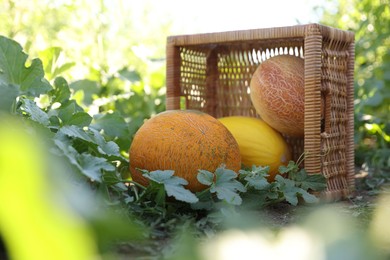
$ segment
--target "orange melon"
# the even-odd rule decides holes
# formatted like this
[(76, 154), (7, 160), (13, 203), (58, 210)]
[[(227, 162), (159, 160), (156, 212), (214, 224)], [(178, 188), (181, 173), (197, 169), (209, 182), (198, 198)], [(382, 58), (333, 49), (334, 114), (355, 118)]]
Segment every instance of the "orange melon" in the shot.
[(138, 169), (144, 169), (149, 171), (160, 170), (174, 170), (176, 176), (183, 178), (189, 182), (186, 188), (194, 192), (203, 190), (205, 186), (198, 182), (197, 178), (198, 170), (202, 169), (214, 172), (217, 168), (223, 164), (227, 168), (232, 170), (238, 172), (241, 166), (241, 158), (239, 148), (237, 143), (233, 136), (223, 124), (213, 117), (205, 113), (189, 110), (169, 110), (161, 113), (146, 121), (140, 128), (135, 135), (129, 150), (130, 162), (130, 172), (133, 180), (144, 185), (148, 185), (148, 179), (142, 176), (142, 173)]
[(253, 74), (250, 84), (250, 94), (251, 100), (257, 112), (262, 119), (271, 126), (278, 131), (289, 136), (302, 137), (304, 134), (304, 60), (300, 57), (289, 55), (278, 55), (270, 58), (261, 63)]

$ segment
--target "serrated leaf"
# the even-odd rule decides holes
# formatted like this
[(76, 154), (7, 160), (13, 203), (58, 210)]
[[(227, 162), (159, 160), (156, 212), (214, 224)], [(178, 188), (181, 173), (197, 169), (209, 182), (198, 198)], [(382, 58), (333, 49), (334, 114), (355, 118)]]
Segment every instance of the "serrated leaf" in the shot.
[(318, 200), (314, 195), (310, 194), (306, 191), (303, 189), (296, 186), (296, 182), (292, 180), (283, 178), (282, 176), (278, 175), (275, 178), (278, 183), (280, 183), (280, 191), (284, 194), (286, 201), (290, 203), (291, 205), (296, 206), (298, 203), (298, 196), (302, 196), (303, 199), (308, 203), (314, 203), (318, 201)]
[(167, 193), (168, 196), (172, 196), (177, 200), (189, 203), (194, 203), (198, 202), (198, 198), (192, 192), (187, 189), (185, 189), (182, 185), (178, 185), (174, 183), (169, 183), (164, 183), (165, 189)]
[(223, 187), (230, 190), (235, 191), (245, 192), (246, 190), (244, 185), (236, 180), (231, 180), (223, 183), (221, 182), (215, 185), (215, 187)]
[(269, 170), (269, 166), (264, 167), (258, 166), (258, 167), (254, 165), (251, 171), (245, 170), (240, 170), (239, 173), (240, 179), (246, 181), (248, 186), (251, 187), (255, 188), (257, 190), (261, 190), (265, 189), (269, 186), (269, 182), (266, 178), (268, 175)]
[(288, 202), (292, 205), (296, 206), (298, 203), (298, 197), (297, 195), (299, 190), (300, 189), (295, 186), (295, 182), (292, 180), (281, 177), (283, 176), (277, 175), (276, 174), (275, 179), (280, 185), (280, 191), (283, 192), (285, 198), (287, 202)]
[(75, 109), (75, 104), (72, 102), (68, 102), (61, 104), (61, 106), (57, 109), (56, 109), (58, 112), (58, 116), (61, 120), (61, 121), (65, 123), (70, 120), (73, 114), (76, 110)]
[(92, 142), (93, 144), (93, 139), (82, 129), (76, 126), (64, 126), (58, 131), (57, 135), (64, 135), (69, 137), (78, 138), (88, 142)]
[(184, 188), (183, 185), (187, 185), (189, 183), (185, 179), (175, 176), (174, 175), (174, 171), (170, 170), (157, 170), (144, 174), (144, 176), (157, 183), (165, 185), (163, 186), (168, 196), (173, 196), (177, 200), (189, 203), (194, 203), (198, 202), (198, 198), (190, 191)]
[(30, 119), (39, 123), (45, 126), (49, 125), (50, 121), (49, 120), (49, 116), (40, 108), (37, 105), (34, 101), (24, 98), (23, 98), (20, 100), (22, 104), (21, 107), (21, 109), (27, 113)]
[(58, 155), (62, 155), (66, 157), (72, 165), (76, 167), (80, 172), (82, 174), (90, 179), (94, 181), (101, 182), (102, 180), (102, 170), (110, 171), (114, 171), (115, 167), (111, 164), (104, 158), (96, 157), (89, 154), (82, 154), (78, 153), (76, 149), (74, 148), (68, 143), (58, 139), (55, 139), (54, 142), (57, 147), (62, 153)]
[(97, 181), (100, 182), (102, 181), (101, 176), (102, 178), (102, 170), (109, 171), (114, 171), (115, 167), (111, 164), (104, 158), (96, 157), (89, 154), (82, 153), (84, 154), (81, 154), (77, 161), (78, 161), (81, 168), (82, 173), (93, 181)]
[(215, 172), (216, 179), (214, 184), (211, 187), (210, 192), (215, 193), (220, 200), (224, 200), (229, 203), (235, 205), (240, 205), (242, 202), (241, 196), (237, 193), (238, 191), (245, 192), (246, 190), (243, 184), (236, 180), (237, 175), (234, 171), (227, 169), (223, 167), (219, 167)]
[(306, 203), (316, 203), (320, 200), (314, 195), (309, 193), (304, 190), (302, 190), (299, 192), (302, 197)]
[(70, 99), (71, 93), (69, 86), (66, 80), (62, 77), (57, 77), (54, 81), (54, 88), (51, 92), (51, 95), (55, 98), (51, 101), (54, 103), (55, 102), (64, 103)]
[(106, 140), (104, 138), (97, 130), (93, 129), (89, 129), (89, 130), (93, 135), (93, 139), (98, 146), (98, 149), (100, 153), (105, 154), (109, 156), (112, 156), (121, 157), (119, 147), (116, 143), (112, 141), (106, 142)]
[(22, 48), (19, 43), (3, 36), (0, 36), (0, 82), (10, 84), (14, 84), (20, 86), (20, 91), (24, 94), (37, 97), (41, 94), (47, 93), (52, 88), (48, 81), (44, 79), (44, 73), (41, 60), (37, 59), (33, 59), (30, 66), (26, 68), (26, 63), (28, 56), (24, 53)]
[(302, 170), (295, 174), (294, 179), (296, 183), (297, 186), (300, 187), (305, 190), (322, 191), (322, 190), (326, 189), (327, 185), (326, 183), (326, 179), (323, 175), (319, 174), (308, 175), (306, 171), (303, 168)]
[(75, 149), (68, 143), (63, 141), (56, 138), (54, 140), (55, 146), (59, 149), (60, 153), (57, 153), (54, 149), (55, 154), (60, 156), (64, 155), (69, 159), (70, 163), (74, 165), (78, 165), (76, 158), (77, 158), (79, 154), (76, 149)]
[(296, 206), (298, 203), (298, 199), (297, 192), (293, 190), (288, 190), (290, 191), (284, 191), (284, 195), (287, 202), (294, 206)]
[(298, 165), (293, 161), (289, 161), (288, 165), (286, 166), (283, 165), (279, 167), (279, 172), (282, 174), (293, 172), (297, 172), (299, 169)]
[(198, 172), (197, 179), (200, 183), (205, 185), (209, 186), (213, 184), (214, 174), (206, 170), (199, 170)]
[(252, 168), (252, 172), (257, 175), (262, 175), (266, 177), (266, 175), (267, 177), (270, 169), (270, 166), (259, 166), (253, 165)]
[(73, 114), (77, 113), (78, 112), (83, 112), (83, 109), (77, 105), (77, 104), (74, 100), (70, 100), (70, 101), (64, 103), (57, 109), (56, 109), (58, 113), (58, 117), (61, 119), (64, 124), (67, 124), (72, 118)]
[(92, 120), (92, 118), (88, 113), (84, 112), (77, 112), (73, 114), (72, 114), (71, 118), (67, 121), (64, 123), (67, 125), (75, 125), (80, 127), (89, 126)]
[(12, 108), (16, 101), (17, 96), (19, 95), (19, 91), (17, 86), (11, 84), (3, 83), (5, 82), (0, 82), (0, 110), (10, 112)]
[(226, 169), (222, 167), (218, 167), (215, 172), (216, 178), (216, 185), (223, 183), (227, 183), (231, 181), (236, 179), (237, 178), (237, 174), (233, 171), (229, 169)]
[(266, 189), (269, 185), (269, 183), (265, 177), (261, 176), (248, 176), (244, 178), (248, 183), (249, 185), (257, 190), (261, 190)]
[(241, 205), (242, 201), (242, 199), (236, 191), (230, 187), (220, 186), (214, 186), (209, 190), (213, 193), (216, 193), (218, 198), (218, 199), (223, 200), (230, 204), (235, 205)]
[[(161, 184), (165, 183), (163, 182), (170, 178), (174, 175), (174, 171), (172, 170), (155, 170), (157, 171), (146, 172), (145, 171), (143, 176), (146, 177), (151, 180), (160, 184)], [(186, 185), (188, 182), (183, 179)]]
[(86, 130), (86, 131), (79, 127), (74, 125), (70, 126), (65, 126), (61, 127), (59, 131), (57, 132), (57, 136), (65, 136), (82, 140), (86, 142), (91, 147), (97, 148), (98, 152), (105, 157), (114, 157), (114, 159), (125, 160), (125, 159), (120, 153), (119, 147), (116, 143), (111, 141), (107, 142), (101, 134), (97, 130), (91, 129)]
[(119, 113), (115, 112), (113, 113), (109, 113), (102, 115), (95, 115), (91, 127), (97, 130), (103, 130), (106, 135), (113, 137), (126, 137), (126, 138), (130, 135), (128, 125), (123, 117)]
[(54, 144), (56, 145), (57, 149), (52, 149), (52, 153), (56, 154), (58, 156), (65, 157), (73, 168), (79, 172), (80, 176), (84, 175), (82, 171), (81, 167), (78, 162), (77, 159), (80, 155), (77, 151), (76, 149), (75, 149), (68, 143), (58, 139), (54, 139)]
[(114, 156), (123, 160), (126, 159), (120, 154), (120, 150), (119, 147), (115, 142), (111, 141), (108, 142), (99, 144), (98, 149), (101, 154), (105, 154), (109, 156)]

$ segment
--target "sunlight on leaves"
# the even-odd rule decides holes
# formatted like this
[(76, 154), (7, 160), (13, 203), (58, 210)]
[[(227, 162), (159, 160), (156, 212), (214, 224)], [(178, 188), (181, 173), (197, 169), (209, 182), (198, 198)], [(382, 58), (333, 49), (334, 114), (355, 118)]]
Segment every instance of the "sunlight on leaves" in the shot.
[(37, 97), (42, 94), (52, 89), (49, 83), (44, 78), (44, 72), (42, 66), (42, 62), (38, 59), (33, 59), (30, 67), (25, 67), (28, 56), (23, 51), (21, 46), (15, 41), (6, 38), (0, 35), (0, 82), (6, 82), (21, 86), (20, 87), (20, 91)]

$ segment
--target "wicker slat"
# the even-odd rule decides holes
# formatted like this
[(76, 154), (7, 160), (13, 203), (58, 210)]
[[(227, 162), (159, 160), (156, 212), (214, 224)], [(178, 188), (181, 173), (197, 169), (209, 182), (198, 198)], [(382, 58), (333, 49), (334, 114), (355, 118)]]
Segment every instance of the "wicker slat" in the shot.
[(354, 188), (354, 144), (353, 140), (354, 128), (353, 106), (354, 96), (353, 86), (354, 74), (354, 33), (316, 24), (293, 26), (200, 34), (171, 36), (167, 38), (167, 109), (197, 109), (217, 117), (240, 115), (258, 117), (250, 99), (249, 84), (253, 73), (261, 62), (275, 55), (286, 54), (304, 57), (305, 73), (305, 133), (303, 138), (285, 137), (291, 146), (295, 161), (304, 151), (306, 155), (304, 167), (311, 174), (322, 174), (327, 178), (328, 188), (321, 196), (325, 199), (331, 201), (343, 199), (350, 195)]

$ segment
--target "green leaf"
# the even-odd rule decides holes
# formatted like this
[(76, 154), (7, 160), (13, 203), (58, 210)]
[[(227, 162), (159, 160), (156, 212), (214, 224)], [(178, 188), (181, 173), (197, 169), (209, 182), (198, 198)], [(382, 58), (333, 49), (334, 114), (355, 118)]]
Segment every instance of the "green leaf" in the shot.
[(242, 199), (238, 193), (238, 191), (245, 192), (246, 190), (243, 184), (236, 180), (237, 175), (234, 171), (227, 169), (223, 167), (219, 167), (215, 172), (215, 176), (216, 178), (215, 183), (211, 186), (210, 193), (216, 193), (217, 197), (221, 200), (223, 200), (230, 204), (235, 205), (239, 205), (242, 203)]
[(166, 181), (164, 184), (165, 188), (166, 191), (168, 196), (172, 196), (177, 200), (189, 203), (194, 203), (198, 202), (198, 198), (192, 192), (182, 186), (185, 185), (175, 177)]
[(97, 130), (90, 128), (89, 131), (93, 134), (93, 138), (94, 142), (98, 145), (98, 149), (100, 153), (110, 156), (120, 157), (120, 158), (124, 159), (120, 154), (119, 146), (114, 142), (112, 141), (106, 142), (106, 140), (104, 138)]
[(250, 186), (256, 189), (257, 190), (262, 190), (268, 187), (269, 186), (269, 182), (268, 181), (265, 177), (261, 176), (248, 176), (243, 180), (246, 180)]
[(2, 36), (0, 36), (0, 82), (10, 84), (14, 84), (20, 86), (20, 91), (24, 94), (37, 97), (41, 94), (43, 94), (52, 89), (51, 85), (44, 78), (44, 73), (41, 60), (37, 59), (33, 59), (30, 66), (26, 68), (26, 63), (28, 56), (23, 51), (21, 46), (17, 42)]
[(306, 203), (317, 203), (319, 201), (317, 197), (315, 195), (311, 194), (304, 190), (301, 190), (299, 193), (302, 197)]
[(56, 134), (58, 139), (61, 139), (61, 136), (65, 136), (81, 140), (87, 143), (89, 147), (94, 149), (97, 148), (97, 150), (102, 156), (110, 159), (114, 159), (123, 161), (127, 160), (120, 154), (119, 147), (116, 143), (111, 141), (107, 142), (101, 134), (97, 130), (91, 129), (84, 130), (74, 125), (71, 126), (63, 126)]
[(239, 171), (240, 175), (240, 179), (246, 181), (248, 186), (253, 188), (257, 190), (262, 190), (266, 189), (269, 185), (269, 183), (266, 177), (268, 176), (269, 168), (269, 166), (264, 167), (260, 166), (253, 166), (251, 171), (245, 170), (241, 170)]
[(82, 102), (86, 105), (89, 105), (93, 103), (94, 97), (93, 99), (94, 96), (99, 94), (100, 90), (100, 89), (96, 81), (93, 81), (85, 79), (86, 80), (80, 80), (73, 82), (70, 84), (70, 88), (74, 90), (76, 92), (83, 92), (83, 98)]
[(280, 175), (276, 175), (275, 179), (280, 185), (280, 191), (283, 192), (285, 198), (287, 202), (288, 202), (295, 207), (298, 203), (298, 197), (301, 196), (304, 200), (305, 202), (309, 203), (313, 203), (318, 202), (318, 200), (314, 195), (310, 194), (306, 191), (301, 188), (297, 187), (295, 181), (288, 179), (284, 178)]
[(198, 172), (197, 179), (200, 183), (205, 185), (209, 186), (213, 184), (214, 174), (206, 170), (199, 170)]
[(74, 100), (70, 100), (70, 101), (61, 104), (61, 106), (57, 109), (56, 109), (58, 113), (58, 117), (62, 120), (63, 124), (68, 124), (69, 121), (72, 120), (72, 116), (77, 112), (83, 112), (83, 109), (77, 105), (77, 104)]
[(118, 71), (118, 72), (120, 76), (131, 82), (136, 82), (141, 80), (141, 76), (140, 75), (137, 71), (133, 70), (129, 70), (126, 68), (124, 68)]
[(288, 165), (286, 166), (283, 165), (279, 167), (279, 172), (282, 174), (293, 172), (297, 172), (299, 169), (298, 165), (293, 161), (289, 161)]
[(316, 174), (308, 175), (306, 171), (303, 169), (296, 174), (293, 178), (296, 183), (297, 186), (300, 187), (305, 190), (321, 191), (327, 188), (326, 178), (321, 174)]
[(60, 61), (60, 57), (63, 50), (59, 47), (50, 47), (40, 52), (39, 53), (39, 57), (41, 58), (42, 62), (44, 65), (44, 70), (46, 74), (46, 76), (50, 79), (52, 79), (74, 66), (77, 63), (73, 62), (70, 62), (61, 64)]
[(185, 179), (175, 176), (174, 175), (174, 171), (170, 170), (158, 170), (147, 173), (147, 171), (143, 176), (159, 184), (163, 184), (166, 192), (168, 196), (172, 196), (177, 200), (189, 203), (194, 203), (198, 202), (198, 198), (190, 191), (184, 188), (183, 185), (187, 185), (189, 183)]
[(299, 188), (296, 187), (294, 181), (289, 179), (286, 179), (279, 175), (277, 175), (276, 174), (275, 179), (279, 184), (280, 182), (280, 189), (283, 193), (286, 200), (288, 202), (292, 205), (295, 206), (298, 204), (298, 196)]
[(84, 112), (77, 112), (73, 114), (72, 114), (71, 118), (67, 121), (64, 123), (67, 125), (75, 125), (80, 127), (89, 126), (92, 120), (92, 118), (88, 113)]
[(3, 83), (5, 82), (0, 82), (0, 110), (11, 112), (12, 108), (15, 104), (16, 102), (16, 98), (17, 98), (19, 94), (19, 90), (17, 86), (11, 84)]
[(115, 167), (111, 164), (104, 158), (96, 157), (89, 154), (81, 154), (77, 160), (79, 163), (82, 172), (85, 176), (89, 177), (92, 181), (96, 181), (100, 182), (102, 181), (101, 176), (102, 178), (102, 170), (109, 171), (114, 171)]
[(103, 130), (105, 134), (106, 134), (111, 137), (129, 137), (129, 131), (128, 126), (123, 116), (116, 112), (112, 113), (111, 113), (95, 115), (91, 127), (97, 130)]
[(57, 109), (58, 113), (58, 117), (61, 119), (64, 124), (72, 118), (73, 113), (75, 113), (75, 104), (72, 102), (69, 102), (61, 104), (60, 108)]
[(27, 113), (30, 119), (39, 123), (45, 126), (48, 126), (50, 122), (48, 114), (44, 112), (41, 108), (39, 108), (35, 102), (29, 99), (25, 98), (21, 98), (20, 101), (22, 105), (21, 105), (20, 109)]
[(83, 154), (78, 153), (76, 149), (67, 142), (59, 139), (54, 139), (54, 142), (60, 152), (59, 155), (65, 156), (72, 165), (77, 169), (85, 176), (94, 181), (101, 182), (102, 180), (102, 170), (109, 171), (114, 171), (115, 167), (111, 164), (104, 158), (96, 157), (92, 155), (83, 153)]
[(210, 191), (217, 194), (218, 199), (223, 200), (230, 204), (237, 205), (241, 205), (242, 203), (242, 199), (236, 191), (235, 192), (234, 186), (228, 185), (226, 186), (213, 186)]
[(69, 100), (71, 96), (71, 92), (69, 86), (67, 82), (64, 78), (60, 77), (57, 77), (54, 81), (54, 89), (51, 91), (50, 92), (51, 96), (54, 97), (52, 101), (53, 103), (55, 102), (64, 103)]
[(76, 126), (64, 126), (58, 131), (57, 135), (64, 135), (70, 137), (76, 138), (89, 142), (93, 143), (93, 140), (90, 135), (89, 135), (82, 129)]
[[(172, 170), (155, 170), (157, 171), (146, 172), (148, 171), (143, 171), (143, 176), (148, 178), (153, 181), (157, 183), (162, 184), (168, 179), (173, 177), (174, 173), (174, 171)], [(184, 180), (185, 184), (188, 184), (188, 182)]]
[(78, 162), (77, 159), (80, 155), (75, 148), (74, 148), (67, 142), (66, 141), (55, 138), (54, 141), (55, 146), (56, 144), (57, 149), (53, 149), (52, 152), (57, 155), (63, 157), (67, 158), (69, 163), (74, 166), (75, 169), (81, 174), (82, 174), (81, 167)]
[(216, 185), (228, 183), (233, 182), (237, 182), (235, 179), (237, 178), (237, 174), (233, 171), (229, 169), (225, 169), (224, 167), (220, 167), (215, 170), (216, 179)]

